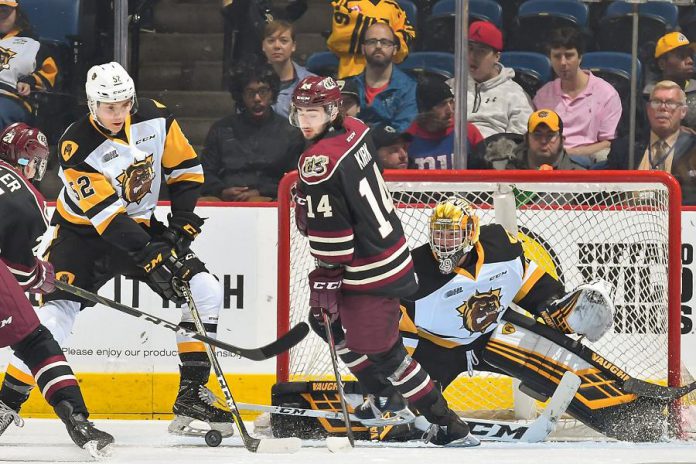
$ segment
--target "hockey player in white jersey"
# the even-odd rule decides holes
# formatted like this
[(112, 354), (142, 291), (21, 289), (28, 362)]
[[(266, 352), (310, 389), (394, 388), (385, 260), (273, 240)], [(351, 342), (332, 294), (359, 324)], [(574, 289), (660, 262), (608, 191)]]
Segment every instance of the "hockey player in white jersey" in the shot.
[[(630, 388), (636, 381), (620, 368), (568, 335), (575, 334), (596, 342), (612, 328), (614, 308), (611, 283), (600, 281), (584, 284), (567, 293), (562, 284), (526, 256), (519, 240), (497, 224), (481, 226), (473, 207), (462, 198), (451, 197), (440, 202), (433, 208), (429, 223), (429, 242), (413, 250), (412, 254), (420, 285), (416, 293), (402, 300), (401, 332), (408, 350), (444, 391), (460, 373), (478, 371), (500, 373), (520, 379), (525, 391), (541, 401), (551, 396), (565, 371), (572, 370), (583, 381), (568, 410), (571, 415), (599, 432), (621, 440), (648, 441), (661, 439), (665, 424), (664, 417), (666, 402), (655, 397), (641, 396)], [(542, 323), (509, 308), (512, 303), (529, 312)]]
[[(184, 299), (173, 282), (174, 278), (188, 282), (208, 335), (215, 334), (223, 296), (221, 285), (189, 248), (203, 226), (203, 221), (194, 211), (203, 181), (203, 171), (198, 157), (167, 107), (153, 100), (136, 98), (133, 80), (117, 62), (93, 66), (87, 74), (86, 90), (89, 113), (69, 127), (59, 142), (60, 177), (64, 185), (60, 193), (52, 220), (56, 233), (47, 251), (47, 259), (55, 269), (57, 278), (94, 293), (113, 277), (120, 274), (142, 281), (166, 300), (184, 304)], [(202, 343), (177, 333), (181, 373), (179, 391), (173, 407), (175, 418), (169, 427), (171, 433), (201, 435), (207, 431), (190, 427), (192, 420), (204, 421), (227, 437), (233, 433), (233, 421), (230, 412), (211, 406), (203, 400), (211, 367)], [(49, 328), (58, 342), (62, 344), (70, 333), (80, 311), (95, 304), (63, 291), (57, 291), (45, 296), (38, 314), (44, 325)], [(20, 360), (13, 356), (0, 391), (0, 400), (17, 412), (28, 396), (33, 383), (30, 372)], [(162, 179), (166, 182), (171, 201), (171, 211), (166, 226), (154, 217)], [(183, 304), (181, 327), (196, 331), (189, 309)]]

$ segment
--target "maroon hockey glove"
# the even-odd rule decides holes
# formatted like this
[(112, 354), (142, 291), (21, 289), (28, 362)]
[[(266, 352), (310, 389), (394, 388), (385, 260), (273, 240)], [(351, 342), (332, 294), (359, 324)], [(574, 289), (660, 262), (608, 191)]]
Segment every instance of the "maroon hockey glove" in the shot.
[(36, 266), (34, 270), (35, 276), (31, 283), (28, 286), (27, 291), (31, 293), (36, 293), (44, 295), (53, 292), (55, 289), (55, 272), (54, 267), (50, 262), (41, 260), (37, 258), (36, 261)]
[(339, 306), (341, 294), (341, 288), (344, 270), (343, 267), (331, 269), (318, 267), (310, 273), (308, 277), (310, 289), (310, 305), (312, 315), (323, 323), (322, 309), (326, 311), (329, 317), (331, 323), (337, 320), (339, 315)]
[(307, 207), (306, 196), (297, 187), (295, 202), (295, 220), (296, 226), (299, 231), (303, 236), (307, 237)]

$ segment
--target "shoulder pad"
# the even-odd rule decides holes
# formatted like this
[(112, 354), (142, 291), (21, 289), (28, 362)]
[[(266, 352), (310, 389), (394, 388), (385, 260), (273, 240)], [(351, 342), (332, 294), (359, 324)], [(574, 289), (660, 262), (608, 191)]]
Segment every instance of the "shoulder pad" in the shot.
[(87, 115), (68, 127), (58, 143), (58, 158), (61, 166), (67, 167), (76, 165), (83, 161), (98, 146), (104, 141), (104, 136), (99, 133), (92, 125)]
[(479, 242), (484, 251), (484, 262), (496, 262), (512, 260), (522, 255), (523, 251), (521, 243), (515, 236), (507, 232), (504, 227), (498, 224), (488, 224), (481, 227)]
[(138, 98), (138, 110), (133, 116), (133, 122), (143, 121), (160, 118), (168, 118), (171, 113), (165, 105), (155, 100), (144, 98)]
[(357, 119), (347, 118), (345, 124), (345, 133), (331, 137), (325, 138), (310, 147), (303, 153), (298, 162), (298, 169), (301, 179), (308, 184), (315, 184), (323, 182), (331, 177), (342, 160), (356, 149), (364, 139), (369, 128)]

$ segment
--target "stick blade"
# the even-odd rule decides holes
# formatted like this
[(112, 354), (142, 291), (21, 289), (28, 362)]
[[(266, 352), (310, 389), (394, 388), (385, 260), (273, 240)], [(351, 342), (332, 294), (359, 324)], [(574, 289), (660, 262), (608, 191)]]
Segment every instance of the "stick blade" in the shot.
[(296, 437), (287, 437), (289, 438), (265, 439), (261, 439), (256, 450), (257, 453), (280, 454), (296, 453), (302, 447), (302, 441)]
[(624, 382), (623, 386), (626, 391), (637, 395), (667, 401), (673, 401), (682, 397), (695, 390), (696, 390), (696, 382), (680, 387), (667, 387), (651, 383), (639, 379), (631, 378)]
[(241, 355), (252, 360), (260, 361), (272, 358), (288, 350), (296, 345), (304, 339), (308, 335), (310, 328), (306, 322), (301, 322), (293, 327), (286, 333), (276, 340), (265, 346), (253, 349), (242, 349)]
[(558, 421), (570, 404), (576, 393), (581, 383), (580, 378), (574, 373), (570, 371), (566, 371), (563, 376), (551, 399), (541, 415), (529, 428), (520, 441), (532, 443), (541, 442), (545, 440), (555, 429)]

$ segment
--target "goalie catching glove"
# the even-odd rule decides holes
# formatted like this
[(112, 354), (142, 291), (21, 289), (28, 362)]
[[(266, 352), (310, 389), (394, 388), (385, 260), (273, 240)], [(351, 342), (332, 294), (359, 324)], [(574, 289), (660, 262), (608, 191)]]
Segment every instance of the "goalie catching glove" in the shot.
[(572, 292), (550, 303), (541, 314), (546, 324), (565, 333), (574, 333), (585, 336), (590, 342), (596, 342), (612, 327), (614, 308), (612, 295), (613, 287), (608, 281), (598, 280), (587, 284), (583, 284), (579, 286)]
[(147, 283), (158, 293), (165, 298), (175, 303), (180, 304), (186, 302), (174, 284), (174, 279), (187, 282), (196, 274), (205, 270), (204, 264), (191, 252), (179, 257), (170, 244), (156, 241), (152, 241), (140, 251), (130, 255), (139, 267), (145, 272)]
[(192, 212), (178, 211), (168, 214), (168, 227), (163, 231), (161, 235), (163, 239), (174, 247), (177, 253), (182, 254), (187, 253), (192, 242), (200, 233), (205, 220)]

